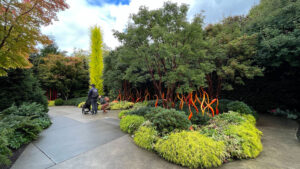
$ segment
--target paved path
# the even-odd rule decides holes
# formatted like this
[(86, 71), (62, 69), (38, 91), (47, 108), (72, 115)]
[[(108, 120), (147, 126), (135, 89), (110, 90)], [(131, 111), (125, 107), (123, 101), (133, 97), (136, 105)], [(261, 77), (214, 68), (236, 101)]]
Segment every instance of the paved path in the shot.
[[(184, 169), (182, 167), (172, 164), (162, 159), (157, 155), (137, 147), (133, 142), (130, 136), (120, 131), (119, 126), (119, 120), (117, 119), (118, 111), (111, 111), (107, 114), (98, 113), (98, 115), (82, 115), (79, 108), (66, 106), (60, 107), (51, 107), (49, 113), (52, 119), (53, 125), (42, 133), (38, 140), (28, 145), (28, 146), (13, 166), (12, 169), (104, 169)], [(230, 162), (217, 169), (277, 169), (300, 169), (300, 144), (296, 138), (296, 132), (297, 124), (293, 121), (280, 119), (275, 117), (263, 115), (258, 123), (258, 128), (263, 131), (264, 135), (262, 139), (264, 150), (258, 158), (250, 160), (245, 160)]]

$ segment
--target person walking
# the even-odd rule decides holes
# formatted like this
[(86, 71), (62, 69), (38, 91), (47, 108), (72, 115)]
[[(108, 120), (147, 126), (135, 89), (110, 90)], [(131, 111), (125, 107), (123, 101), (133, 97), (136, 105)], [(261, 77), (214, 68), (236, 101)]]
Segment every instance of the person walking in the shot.
[(89, 98), (91, 99), (92, 109), (91, 113), (94, 114), (98, 113), (97, 112), (98, 107), (97, 103), (98, 95), (99, 97), (98, 91), (95, 87), (95, 85), (93, 84), (91, 84), (92, 88), (89, 90), (88, 97)]

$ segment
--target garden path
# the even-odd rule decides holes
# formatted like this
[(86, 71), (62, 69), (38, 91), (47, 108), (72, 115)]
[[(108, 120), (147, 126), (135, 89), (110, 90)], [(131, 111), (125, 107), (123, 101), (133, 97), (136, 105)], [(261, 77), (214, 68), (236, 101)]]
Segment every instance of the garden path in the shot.
[[(12, 169), (108, 169), (182, 169), (182, 167), (172, 164), (162, 159), (157, 155), (137, 147), (133, 142), (130, 136), (120, 131), (119, 126), (119, 120), (117, 119), (118, 111), (111, 111), (104, 115), (99, 112), (98, 115), (82, 115), (79, 108), (68, 106), (62, 106), (60, 107), (50, 107), (49, 113), (52, 119), (53, 123), (51, 127), (42, 132), (38, 140), (28, 145), (26, 149), (12, 167)], [(217, 169), (229, 169), (233, 168), (238, 169), (300, 169), (300, 144), (296, 138), (296, 132), (297, 124), (293, 121), (267, 115), (262, 115), (257, 125), (259, 129), (263, 131), (264, 135), (262, 139), (264, 150), (258, 158), (249, 160), (243, 160), (228, 163)]]

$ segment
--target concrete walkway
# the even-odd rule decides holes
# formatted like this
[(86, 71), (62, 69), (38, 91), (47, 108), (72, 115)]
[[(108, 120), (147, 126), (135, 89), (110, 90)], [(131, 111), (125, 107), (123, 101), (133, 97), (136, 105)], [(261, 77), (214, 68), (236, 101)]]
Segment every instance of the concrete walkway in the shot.
[[(111, 111), (104, 115), (99, 112), (98, 115), (82, 115), (79, 108), (66, 106), (60, 107), (51, 107), (49, 113), (52, 119), (53, 124), (50, 128), (43, 131), (38, 140), (28, 145), (28, 146), (12, 167), (12, 169), (107, 169), (183, 169), (183, 167), (169, 163), (158, 156), (157, 154), (149, 152), (138, 147), (134, 144), (130, 136), (120, 131), (119, 126), (119, 120), (117, 119), (118, 111)], [(266, 115), (262, 115), (258, 123), (258, 128), (263, 131), (264, 135), (262, 139), (264, 150), (258, 158), (254, 159), (237, 161), (228, 163), (218, 169), (277, 169), (300, 169), (300, 144), (296, 138), (296, 132), (297, 124), (293, 121), (288, 120)]]

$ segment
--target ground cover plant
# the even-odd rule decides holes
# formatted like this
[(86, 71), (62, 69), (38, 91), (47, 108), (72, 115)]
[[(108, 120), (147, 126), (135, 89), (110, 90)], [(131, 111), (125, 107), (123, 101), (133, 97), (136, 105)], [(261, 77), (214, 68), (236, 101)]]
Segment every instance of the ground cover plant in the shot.
[(46, 110), (45, 110), (44, 106), (36, 103), (23, 103), (22, 105), (18, 106), (13, 105), (10, 107), (0, 112), (0, 137), (1, 135), (0, 144), (1, 149), (0, 152), (0, 165), (4, 164), (9, 166), (10, 162), (9, 158), (11, 154), (11, 151), (20, 148), (22, 145), (27, 144), (38, 137), (38, 134), (44, 129), (50, 126), (51, 122)]
[[(255, 158), (259, 155), (263, 148), (261, 141), (262, 132), (255, 128), (256, 120), (252, 112), (241, 112), (244, 110), (238, 112), (229, 110), (232, 108), (236, 110), (235, 107), (228, 107), (229, 111), (221, 113), (213, 117), (208, 115), (204, 123), (200, 120), (188, 120), (189, 110), (182, 109), (185, 111), (173, 109), (167, 109), (160, 107), (149, 107), (145, 106), (121, 111), (119, 115), (120, 120), (120, 128), (124, 131), (132, 134), (134, 142), (142, 148), (155, 152), (168, 161), (190, 168), (203, 168), (216, 167), (221, 165), (225, 162), (231, 161), (237, 159), (242, 159)], [(201, 117), (201, 113), (195, 113), (194, 118), (198, 116)], [(226, 103), (228, 104), (232, 102), (232, 101)]]

